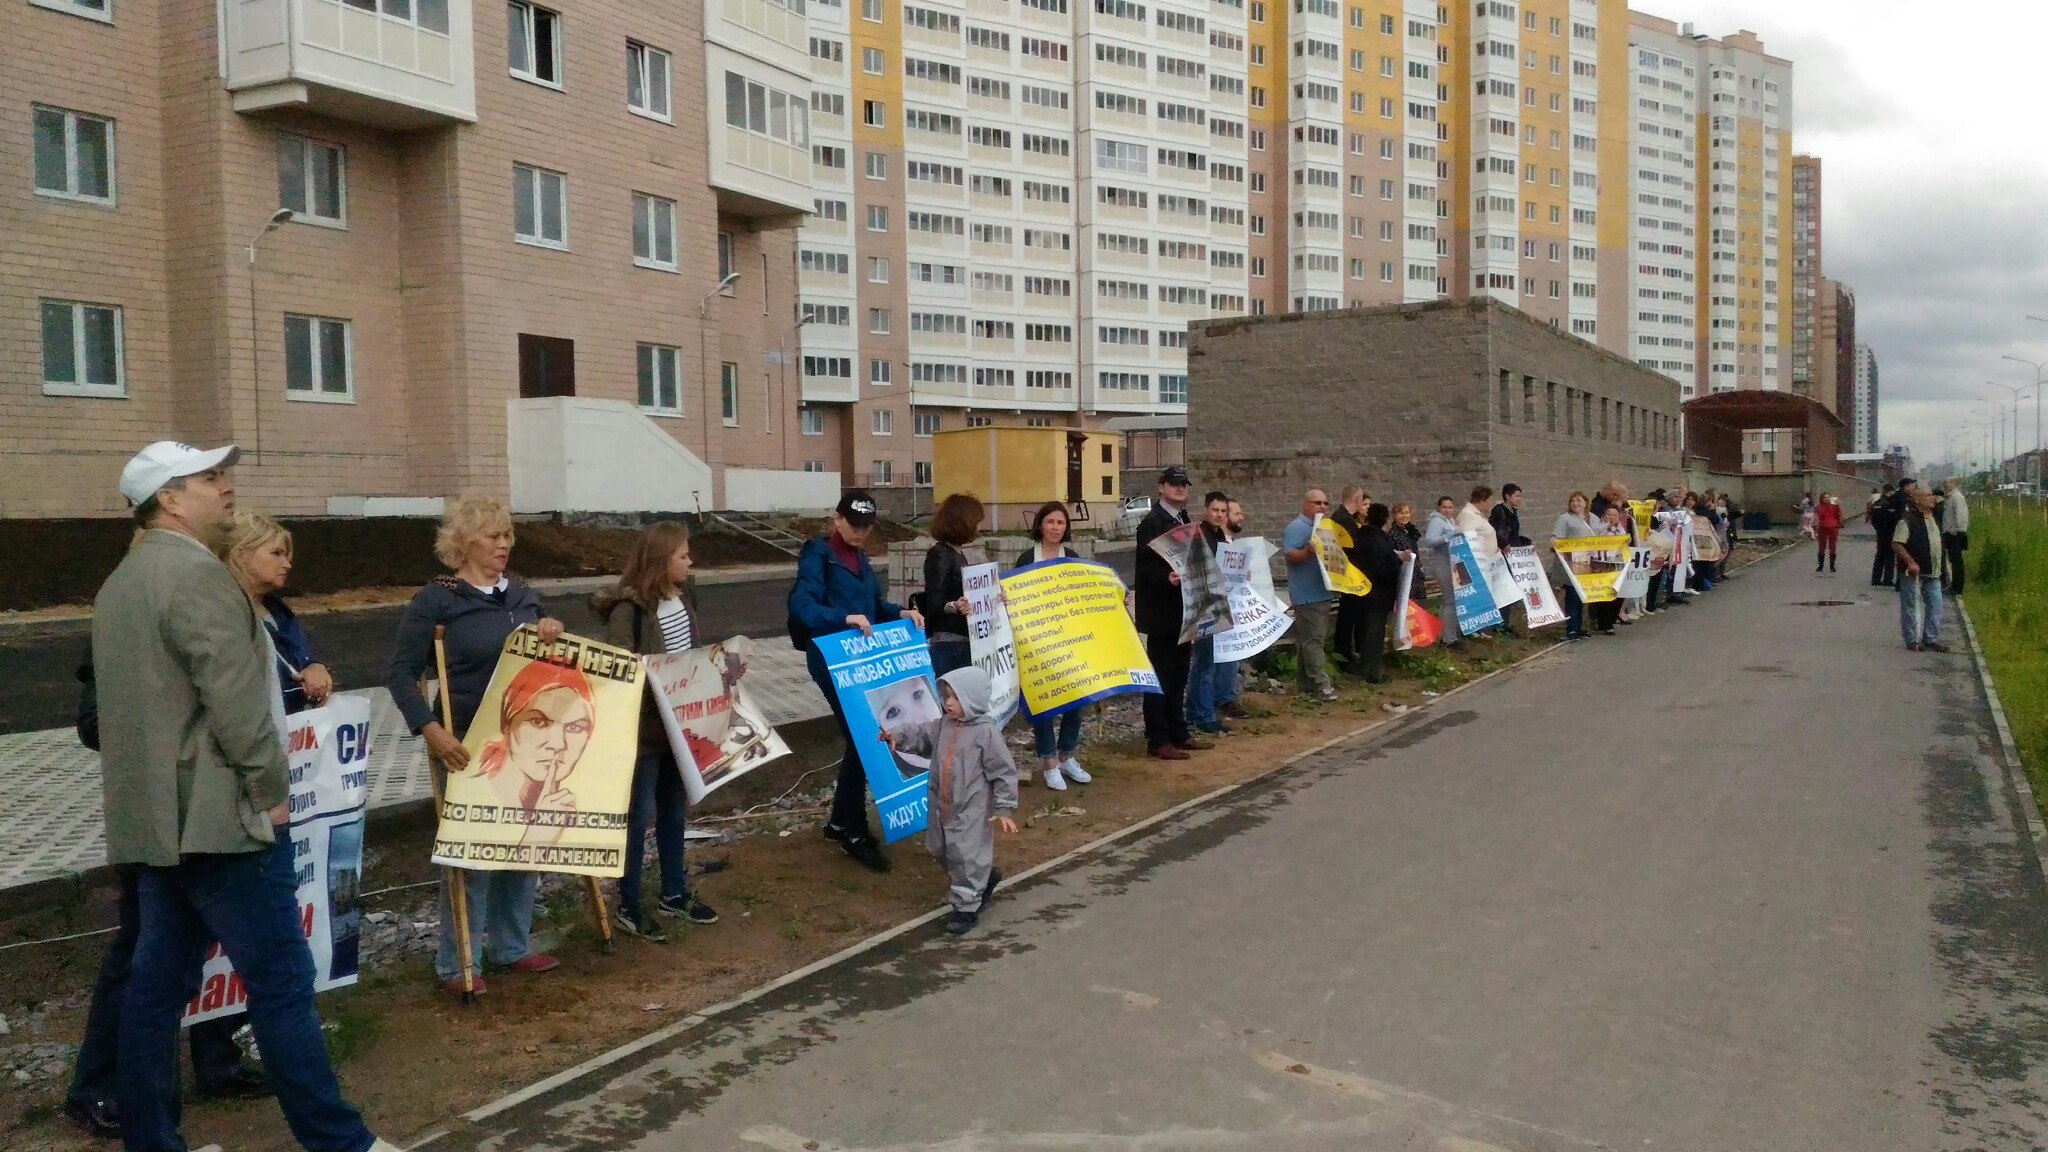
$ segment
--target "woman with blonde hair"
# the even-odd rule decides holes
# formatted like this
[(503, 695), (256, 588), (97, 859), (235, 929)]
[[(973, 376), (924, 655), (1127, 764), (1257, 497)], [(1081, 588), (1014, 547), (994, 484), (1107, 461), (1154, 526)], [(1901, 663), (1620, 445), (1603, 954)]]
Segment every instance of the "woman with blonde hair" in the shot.
[(260, 514), (245, 511), (237, 513), (216, 552), (254, 603), (274, 649), (284, 708), (287, 715), (323, 705), (334, 689), (333, 680), (326, 666), (314, 660), (306, 633), (282, 596), (294, 561), (292, 535), (276, 521)]
[[(435, 772), (443, 774), (468, 768), (470, 757), (461, 740), (475, 716), (508, 636), (521, 626), (535, 626), (543, 642), (552, 642), (564, 631), (529, 586), (510, 577), (506, 571), (515, 538), (513, 522), (504, 500), (471, 494), (451, 503), (435, 538), (435, 557), (451, 571), (420, 588), (404, 611), (395, 637), (388, 688), (410, 731), (425, 739)], [(485, 954), (495, 966), (525, 973), (548, 972), (559, 965), (555, 957), (531, 952), (529, 939), (538, 874), (518, 871), (467, 871), (463, 873), (472, 923), (472, 965), (480, 973)], [(434, 967), (445, 991), (460, 994), (459, 968), (449, 896), (444, 883), (441, 898), (441, 933)], [(435, 663), (435, 626), (444, 626), (452, 731), (444, 725), (420, 685)], [(483, 980), (477, 979), (473, 990), (483, 993)]]

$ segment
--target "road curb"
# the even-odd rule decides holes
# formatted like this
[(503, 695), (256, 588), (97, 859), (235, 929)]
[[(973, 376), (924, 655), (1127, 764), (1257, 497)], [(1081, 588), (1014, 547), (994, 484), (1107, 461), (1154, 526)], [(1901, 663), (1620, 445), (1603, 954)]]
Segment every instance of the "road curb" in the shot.
[(1956, 603), (1983, 692), (1991, 713), (2001, 753), (2002, 773), (2007, 786), (2016, 796), (2027, 824), (2028, 836), (2035, 858), (2042, 871), (2044, 882), (2048, 882), (2048, 825), (2044, 825), (2040, 806), (2027, 775), (1980, 641), (1965, 604), (1959, 599)]
[[(461, 1120), (468, 1124), (478, 1123), (713, 1021), (785, 987), (868, 952), (948, 914), (951, 908), (942, 905), (855, 943), (835, 953), (631, 1041), (463, 1114)], [(1180, 816), (1274, 778), (1310, 758), (1367, 733), (1375, 733), (1374, 743), (1394, 736), (1429, 717), (1435, 708), (1465, 691), (1523, 668), (1568, 646), (1559, 641), (1458, 686), (1401, 715), (1363, 725), (1294, 754), (1265, 771), (1182, 802), (1031, 867), (1006, 880), (1006, 888), (1053, 871), (1083, 857), (1122, 842)], [(421, 1149), (455, 1133), (452, 1127), (430, 1129), (407, 1147)]]

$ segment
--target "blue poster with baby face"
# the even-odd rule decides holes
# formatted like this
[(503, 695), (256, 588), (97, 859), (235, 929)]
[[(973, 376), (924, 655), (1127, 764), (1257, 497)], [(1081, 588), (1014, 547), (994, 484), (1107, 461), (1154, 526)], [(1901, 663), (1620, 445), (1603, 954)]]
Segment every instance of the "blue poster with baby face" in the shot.
[(1461, 635), (1470, 635), (1484, 629), (1500, 625), (1503, 619), (1495, 599), (1488, 587), (1486, 574), (1468, 538), (1461, 534), (1450, 537), (1450, 547), (1452, 588), (1448, 592), (1455, 612), (1458, 630)]
[(878, 737), (882, 728), (895, 729), (936, 719), (941, 715), (925, 634), (905, 619), (875, 627), (868, 635), (852, 629), (812, 640), (824, 660), (863, 767), (882, 825), (883, 841), (891, 842), (923, 831), (926, 821), (928, 760), (894, 751)]

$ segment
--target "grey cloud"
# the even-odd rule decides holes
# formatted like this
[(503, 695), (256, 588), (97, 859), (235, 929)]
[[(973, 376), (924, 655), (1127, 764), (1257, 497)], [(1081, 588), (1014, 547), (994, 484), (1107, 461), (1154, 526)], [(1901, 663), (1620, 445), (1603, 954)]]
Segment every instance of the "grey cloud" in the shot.
[(1843, 137), (1896, 122), (1904, 113), (1903, 105), (1861, 77), (1849, 53), (1829, 38), (1793, 34), (1771, 36), (1766, 41), (1766, 51), (1794, 62), (1795, 140), (1808, 133)]

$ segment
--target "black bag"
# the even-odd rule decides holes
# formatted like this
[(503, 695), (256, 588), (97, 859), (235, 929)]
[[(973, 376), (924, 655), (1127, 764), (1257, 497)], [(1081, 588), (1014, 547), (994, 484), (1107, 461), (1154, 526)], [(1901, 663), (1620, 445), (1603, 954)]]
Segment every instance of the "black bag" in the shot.
[(92, 664), (88, 661), (77, 668), (75, 676), (81, 686), (80, 697), (77, 710), (76, 733), (81, 744), (89, 750), (100, 751), (99, 722), (94, 671)]

